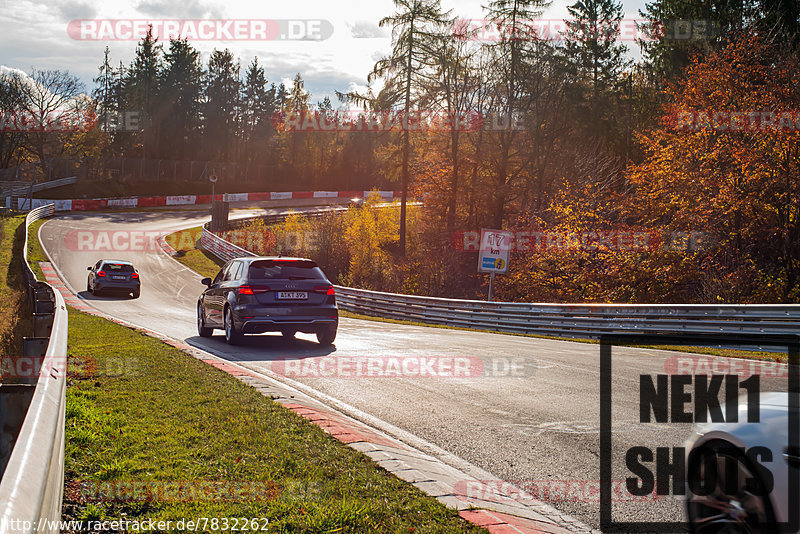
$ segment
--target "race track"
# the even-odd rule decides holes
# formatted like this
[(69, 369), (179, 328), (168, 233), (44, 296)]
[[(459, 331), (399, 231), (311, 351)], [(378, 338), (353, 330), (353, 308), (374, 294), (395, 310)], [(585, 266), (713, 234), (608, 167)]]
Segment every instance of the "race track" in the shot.
[[(249, 336), (241, 347), (229, 347), (219, 331), (209, 340), (197, 336), (194, 309), (202, 289), (198, 276), (158, 249), (108, 252), (77, 250), (73, 237), (76, 230), (171, 232), (208, 220), (207, 211), (69, 214), (46, 222), (39, 231), (42, 244), (67, 283), (83, 298), (103, 312), (175, 338), (259, 371), (279, 375), (289, 369), (305, 371), (307, 376), (292, 375), (290, 379), (399, 428), (492, 473), (497, 479), (538, 484), (543, 489), (535, 496), (590, 525), (599, 526), (597, 491), (574, 492), (585, 481), (594, 489), (599, 478), (599, 345), (476, 332), (401, 325), (343, 318), (335, 346), (327, 349), (317, 344), (314, 336), (299, 334), (296, 341), (286, 341), (279, 335)], [(639, 349), (619, 349), (614, 352), (613, 393), (614, 449), (612, 478), (619, 481), (630, 475), (624, 464), (625, 451), (632, 445), (680, 446), (690, 432), (690, 424), (639, 424), (639, 375), (664, 373), (665, 363), (677, 353)], [(435, 358), (437, 362), (463, 358), (471, 366), (482, 365), (482, 374), (468, 377), (373, 377), (311, 376), (314, 369), (335, 369), (322, 361), (376, 356), (390, 358)], [(86, 267), (103, 257), (132, 261), (141, 274), (142, 291), (140, 299), (94, 297), (86, 292)], [(680, 501), (670, 498), (643, 502), (620, 502), (614, 506), (615, 520), (681, 521)], [(573, 495), (558, 494), (558, 481), (571, 482)], [(236, 216), (250, 215), (260, 210), (254, 209)]]

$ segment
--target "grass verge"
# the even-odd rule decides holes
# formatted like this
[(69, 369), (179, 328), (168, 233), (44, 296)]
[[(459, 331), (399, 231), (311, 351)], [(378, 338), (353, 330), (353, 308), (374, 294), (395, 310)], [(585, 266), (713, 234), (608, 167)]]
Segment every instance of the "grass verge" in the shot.
[(182, 263), (199, 274), (204, 277), (214, 278), (224, 264), (224, 262), (212, 254), (196, 247), (200, 238), (202, 230), (202, 226), (197, 226), (170, 234), (165, 237), (166, 242), (176, 250), (177, 254), (175, 258)]
[[(66, 417), (66, 477), (65, 516), (72, 519), (151, 518), (155, 520), (194, 520), (200, 517), (232, 517), (265, 518), (274, 532), (486, 532), (464, 521), (434, 499), (376, 466), (370, 459), (338, 442), (320, 429), (231, 376), (142, 333), (90, 315), (70, 310), (69, 347), (70, 359)], [(187, 490), (173, 492), (174, 500), (158, 499), (158, 490), (188, 481), (219, 484), (224, 494), (254, 494), (260, 497), (228, 501), (187, 499)], [(123, 501), (120, 494), (120, 482), (131, 483), (152, 498)]]
[(41, 219), (30, 224), (28, 235), (28, 262), (31, 268), (38, 280), (45, 280), (44, 275), (39, 265), (39, 262), (47, 262), (49, 260), (43, 250), (38, 239), (38, 233), (39, 229), (48, 219)]
[(24, 238), (25, 216), (0, 217), (0, 309), (4, 313), (0, 313), (0, 357), (22, 355), (22, 337), (32, 335), (32, 328), (31, 307), (28, 301), (21, 261), (22, 247)]
[[(186, 236), (194, 232), (199, 232), (199, 227), (171, 234), (167, 238), (168, 242), (180, 243), (181, 248), (171, 245), (178, 251), (177, 260), (205, 277), (214, 277), (224, 263), (210, 253), (197, 249), (194, 242)], [(475, 329), (443, 325), (437, 325), (414, 321), (399, 320), (359, 314), (340, 310), (339, 316), (343, 317), (406, 325), (469, 331), (482, 331), (524, 337), (595, 344), (599, 344), (598, 340), (518, 333), (496, 332), (489, 330)], [(716, 356), (784, 362), (788, 361), (786, 355), (767, 352), (748, 351), (702, 347), (666, 346), (644, 347)]]

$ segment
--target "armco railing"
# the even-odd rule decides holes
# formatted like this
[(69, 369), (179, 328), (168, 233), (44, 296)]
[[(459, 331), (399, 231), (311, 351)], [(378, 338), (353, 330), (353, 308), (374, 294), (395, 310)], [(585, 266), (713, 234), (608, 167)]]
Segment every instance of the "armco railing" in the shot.
[[(15, 210), (30, 210), (31, 199), (27, 198), (29, 194), (76, 183), (78, 177), (73, 176), (64, 178), (37, 183), (25, 182), (0, 182), (0, 198), (4, 198), (6, 207)], [(12, 202), (16, 199), (16, 203)]]
[[(608, 304), (549, 304), (490, 302), (395, 294), (336, 286), (337, 300), (340, 308), (351, 312), (385, 318), (500, 332), (587, 339), (594, 339), (609, 333), (675, 334), (679, 335), (702, 334), (723, 335), (731, 340), (730, 348), (737, 347), (737, 338), (763, 334), (786, 335), (800, 335), (800, 305), (719, 305), (669, 304), (661, 305), (639, 304), (612, 305)], [(203, 227), (201, 246), (226, 261), (237, 257), (252, 256), (250, 252), (224, 240)]]
[(60, 292), (44, 282), (37, 281), (27, 262), (27, 230), (31, 222), (54, 214), (54, 205), (48, 205), (30, 212), (26, 219), (26, 236), (23, 249), (23, 269), (34, 308), (34, 338), (26, 338), (25, 357), (42, 356), (41, 371), (35, 383), (35, 389), (23, 423), (0, 483), (0, 534), (34, 532), (58, 532), (58, 525), (51, 522), (60, 520), (64, 478), (64, 433), (68, 322), (66, 306)]
[[(208, 229), (210, 223), (206, 223), (202, 227), (200, 246), (225, 261), (239, 257), (253, 256), (253, 253), (221, 238)], [(306, 217), (315, 217), (333, 211), (347, 210), (347, 208), (336, 206), (328, 206), (318, 211), (305, 211), (301, 214)], [(286, 219), (286, 214), (274, 214), (255, 217), (258, 219), (263, 219), (268, 224), (274, 224), (279, 223)], [(229, 224), (235, 228), (251, 218), (229, 220)]]
[(337, 286), (337, 300), (341, 308), (357, 313), (395, 319), (501, 332), (580, 338), (596, 338), (605, 333), (722, 334), (741, 337), (758, 334), (795, 335), (800, 334), (800, 305), (665, 305), (553, 304), (509, 303), (449, 299), (376, 292)]
[(254, 256), (254, 254), (240, 247), (221, 238), (205, 227), (210, 223), (203, 224), (200, 242), (201, 248), (215, 255), (226, 262), (232, 259), (240, 257)]

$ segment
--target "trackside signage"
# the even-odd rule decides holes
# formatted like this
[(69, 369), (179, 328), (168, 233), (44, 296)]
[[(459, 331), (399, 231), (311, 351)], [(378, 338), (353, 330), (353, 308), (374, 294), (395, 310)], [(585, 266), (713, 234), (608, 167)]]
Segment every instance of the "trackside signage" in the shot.
[(478, 262), (478, 272), (504, 274), (508, 273), (508, 264), (509, 252), (513, 243), (513, 233), (508, 231), (485, 229), (482, 228)]

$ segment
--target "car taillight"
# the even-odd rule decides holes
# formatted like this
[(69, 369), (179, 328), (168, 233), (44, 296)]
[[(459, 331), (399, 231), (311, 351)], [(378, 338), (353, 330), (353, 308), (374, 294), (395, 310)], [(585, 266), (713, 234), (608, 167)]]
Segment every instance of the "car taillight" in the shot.
[(139, 274), (134, 272), (134, 274), (133, 272), (131, 276), (132, 278), (133, 279), (137, 279), (139, 278)]
[(266, 286), (250, 286), (244, 285), (246, 286), (241, 286), (238, 290), (239, 294), (251, 295), (265, 293), (270, 291), (270, 288)]
[(328, 295), (335, 295), (335, 291), (333, 286), (329, 286), (316, 286), (313, 290), (313, 292), (318, 293), (320, 293)]
[(101, 270), (97, 272), (97, 276), (100, 277), (105, 277), (106, 275), (107, 274), (103, 271)]

